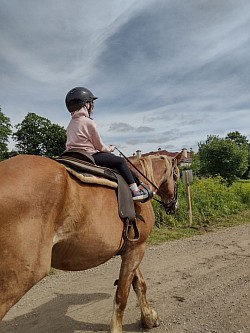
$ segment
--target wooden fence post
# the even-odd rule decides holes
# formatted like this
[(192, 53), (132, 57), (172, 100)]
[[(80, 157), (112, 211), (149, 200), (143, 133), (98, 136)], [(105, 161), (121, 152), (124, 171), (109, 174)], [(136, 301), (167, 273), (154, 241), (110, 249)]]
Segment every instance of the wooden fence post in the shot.
[(187, 198), (188, 208), (189, 222), (189, 226), (193, 225), (192, 224), (192, 209), (191, 198), (190, 181), (190, 171), (188, 170), (185, 171), (185, 176), (187, 192)]

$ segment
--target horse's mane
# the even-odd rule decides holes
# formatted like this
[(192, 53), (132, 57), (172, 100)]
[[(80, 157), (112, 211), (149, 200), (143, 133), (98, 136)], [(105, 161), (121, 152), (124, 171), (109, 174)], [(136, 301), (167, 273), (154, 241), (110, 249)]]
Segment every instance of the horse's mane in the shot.
[(158, 159), (160, 158), (165, 160), (166, 167), (169, 174), (170, 176), (171, 170), (171, 157), (169, 157), (165, 155), (148, 155), (148, 156), (140, 158), (140, 166), (141, 164), (143, 174), (154, 183), (155, 183), (153, 169), (152, 163), (154, 159)]

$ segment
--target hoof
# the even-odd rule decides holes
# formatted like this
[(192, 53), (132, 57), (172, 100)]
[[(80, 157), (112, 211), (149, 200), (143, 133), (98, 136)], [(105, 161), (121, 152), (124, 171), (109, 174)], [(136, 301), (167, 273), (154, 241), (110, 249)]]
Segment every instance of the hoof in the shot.
[(145, 329), (146, 328), (150, 329), (154, 327), (158, 327), (160, 325), (160, 321), (158, 315), (156, 311), (152, 309), (150, 314), (147, 315), (141, 318), (142, 325)]

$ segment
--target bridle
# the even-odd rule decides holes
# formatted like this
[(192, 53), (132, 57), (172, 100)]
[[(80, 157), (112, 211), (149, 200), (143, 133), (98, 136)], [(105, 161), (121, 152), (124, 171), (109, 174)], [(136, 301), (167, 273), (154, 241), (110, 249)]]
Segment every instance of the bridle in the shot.
[[(174, 192), (172, 197), (165, 203), (162, 201), (155, 198), (152, 198), (163, 206), (165, 210), (168, 215), (173, 214), (174, 214), (176, 210), (178, 207), (178, 182), (179, 174), (177, 164), (177, 160), (175, 159), (173, 159), (172, 164), (172, 174), (174, 181)], [(167, 182), (167, 178), (161, 185), (161, 187)], [(158, 190), (157, 194), (161, 195), (160, 194), (161, 190)]]
[[(177, 160), (175, 157), (172, 161), (172, 170), (171, 175), (173, 176), (174, 182), (174, 193), (172, 197), (165, 203), (161, 200), (154, 198), (152, 198), (163, 206), (167, 214), (174, 214), (175, 210), (177, 209), (178, 201), (178, 182), (179, 174), (177, 164)], [(116, 149), (126, 160), (130, 165), (132, 165), (135, 170), (141, 175), (157, 190), (157, 194), (158, 194), (162, 191), (159, 189), (167, 182), (167, 178), (161, 183), (160, 188), (156, 186), (153, 182), (136, 167), (116, 146)]]

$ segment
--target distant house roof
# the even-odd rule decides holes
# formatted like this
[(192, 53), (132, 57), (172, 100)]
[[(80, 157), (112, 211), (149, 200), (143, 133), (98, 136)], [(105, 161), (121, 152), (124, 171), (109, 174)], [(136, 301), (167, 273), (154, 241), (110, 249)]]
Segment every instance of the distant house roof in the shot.
[[(192, 152), (187, 152), (187, 151), (183, 149), (181, 152), (170, 152), (166, 150), (151, 151), (151, 152), (141, 154), (141, 157), (145, 157), (151, 155), (166, 155), (170, 157), (175, 158), (178, 160), (178, 163), (191, 163), (192, 161)], [(136, 159), (137, 157), (137, 155), (135, 155), (128, 158), (132, 159)], [(139, 152), (141, 151), (137, 151), (137, 153)]]
[(175, 158), (177, 158), (180, 153), (181, 152), (170, 152), (166, 150), (160, 150), (153, 152), (154, 151), (144, 154), (142, 154), (142, 156), (155, 155), (159, 154), (161, 155), (165, 155)]

